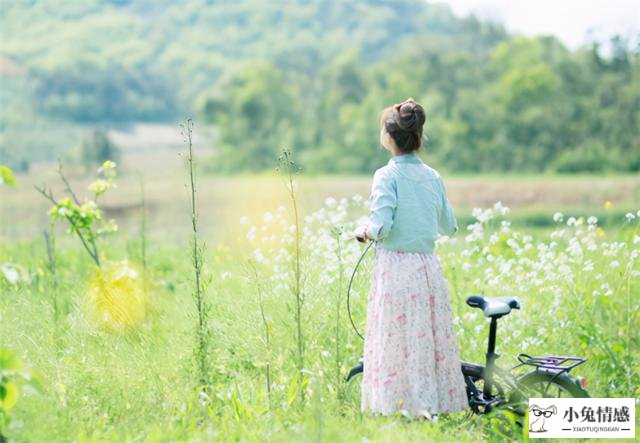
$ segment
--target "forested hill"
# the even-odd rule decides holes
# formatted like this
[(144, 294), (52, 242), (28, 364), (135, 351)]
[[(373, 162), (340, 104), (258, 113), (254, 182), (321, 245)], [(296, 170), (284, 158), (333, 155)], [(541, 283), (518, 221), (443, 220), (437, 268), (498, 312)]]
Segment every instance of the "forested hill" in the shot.
[(255, 0), (211, 1), (200, 0), (22, 1), (4, 3), (1, 13), (0, 69), (2, 82), (0, 161), (15, 165), (29, 160), (52, 157), (76, 142), (79, 127), (130, 123), (135, 121), (174, 122), (185, 114), (218, 125), (222, 136), (215, 148), (221, 155), (215, 165), (229, 171), (271, 168), (281, 146), (293, 147), (306, 170), (332, 172), (367, 172), (385, 159), (378, 147), (378, 114), (384, 106), (411, 96), (424, 103), (428, 113), (428, 147), (435, 163), (449, 169), (468, 171), (497, 171), (510, 169), (613, 170), (638, 170), (639, 79), (638, 56), (619, 41), (611, 57), (603, 58), (595, 47), (571, 53), (553, 38), (525, 39), (507, 35), (501, 27), (469, 18), (457, 19), (447, 7), (415, 0), (395, 1), (259, 1)]
[[(299, 75), (314, 76), (339, 55), (352, 48), (358, 49), (363, 63), (375, 62), (389, 54), (439, 37), (441, 49), (464, 48), (471, 52), (485, 55), (505, 35), (502, 31), (471, 19), (459, 20), (445, 7), (418, 1), (280, 1), (258, 0), (210, 1), (197, 0), (66, 1), (7, 2), (2, 9), (2, 52), (25, 68), (38, 82), (44, 110), (61, 112), (78, 121), (174, 118), (181, 113), (192, 109), (193, 101), (226, 73), (233, 73), (245, 60), (268, 59), (292, 78)], [(85, 95), (85, 101), (68, 99), (71, 94)], [(179, 110), (166, 104), (180, 103)], [(93, 88), (96, 95), (88, 96)]]

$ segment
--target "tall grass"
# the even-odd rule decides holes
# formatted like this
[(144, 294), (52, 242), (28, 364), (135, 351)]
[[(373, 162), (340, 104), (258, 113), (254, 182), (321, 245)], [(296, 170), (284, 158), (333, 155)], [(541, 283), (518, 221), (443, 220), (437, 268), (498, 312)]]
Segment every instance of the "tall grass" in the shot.
[(195, 304), (197, 317), (196, 332), (196, 346), (194, 354), (197, 367), (199, 385), (203, 388), (210, 385), (208, 362), (208, 349), (209, 333), (207, 325), (211, 308), (205, 299), (205, 291), (210, 282), (203, 274), (203, 261), (205, 246), (204, 242), (199, 238), (198, 223), (197, 195), (192, 138), (193, 122), (190, 118), (184, 120), (181, 126), (187, 150), (187, 161), (189, 177), (190, 207), (191, 211), (190, 215), (192, 232), (191, 245), (191, 260), (194, 276), (194, 288), (192, 293)]
[(59, 287), (56, 258), (55, 245), (55, 237), (54, 224), (50, 222), (48, 228), (43, 230), (43, 234), (45, 242), (47, 261), (47, 265), (46, 265), (49, 276), (50, 288), (51, 288), (50, 295), (50, 299), (52, 304), (53, 318), (55, 324), (57, 325), (60, 316), (58, 295)]
[(340, 338), (341, 334), (341, 325), (342, 321), (341, 317), (343, 292), (344, 286), (344, 277), (343, 248), (342, 242), (343, 232), (342, 227), (335, 227), (332, 231), (336, 243), (335, 254), (338, 264), (338, 276), (334, 299), (335, 307), (335, 334), (334, 338), (335, 342), (335, 378), (336, 394), (338, 399), (342, 398), (344, 391), (344, 387), (342, 373), (342, 365), (343, 365), (341, 348), (342, 349)]
[(147, 249), (148, 235), (147, 214), (146, 201), (144, 177), (140, 174), (140, 193), (141, 197), (140, 208), (140, 253), (143, 272), (143, 276), (146, 283), (147, 277)]
[(287, 190), (292, 210), (294, 231), (294, 236), (292, 260), (293, 274), (293, 281), (291, 285), (291, 291), (294, 298), (295, 305), (294, 312), (294, 320), (296, 327), (297, 363), (298, 374), (296, 379), (301, 401), (304, 401), (305, 397), (304, 384), (305, 386), (305, 340), (303, 332), (302, 319), (302, 313), (304, 302), (304, 295), (301, 284), (302, 275), (301, 270), (301, 239), (300, 216), (296, 197), (295, 184), (293, 178), (294, 174), (299, 173), (299, 168), (293, 160), (292, 152), (287, 149), (283, 149), (279, 159), (279, 164), (278, 169), (283, 172), (286, 183)]
[(256, 290), (260, 314), (260, 318), (262, 323), (264, 336), (264, 344), (266, 353), (265, 372), (265, 380), (269, 410), (272, 406), (271, 385), (271, 360), (272, 356), (271, 341), (271, 326), (265, 313), (264, 296), (259, 274), (253, 261), (249, 258), (248, 263), (250, 273), (249, 278)]

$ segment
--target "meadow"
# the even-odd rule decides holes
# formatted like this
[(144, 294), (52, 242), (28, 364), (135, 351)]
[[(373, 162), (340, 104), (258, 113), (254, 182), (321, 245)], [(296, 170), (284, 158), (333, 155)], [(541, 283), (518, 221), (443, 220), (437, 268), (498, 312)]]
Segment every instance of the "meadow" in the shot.
[[(500, 320), (497, 350), (501, 367), (515, 366), (517, 353), (581, 355), (589, 360), (575, 371), (586, 378), (591, 397), (640, 397), (639, 289), (640, 283), (640, 155), (637, 126), (640, 119), (640, 56), (636, 38), (622, 28), (600, 36), (595, 22), (580, 47), (569, 47), (560, 35), (517, 33), (511, 24), (458, 13), (447, 4), (421, 0), (378, 1), (151, 0), (3, 1), (0, 25), (0, 442), (347, 441), (519, 441), (527, 438), (506, 411), (485, 417), (451, 414), (434, 423), (414, 423), (401, 415), (376, 419), (360, 414), (358, 392), (343, 383), (348, 370), (360, 360), (364, 345), (351, 326), (345, 295), (352, 271), (365, 247), (349, 235), (367, 216), (372, 174), (389, 159), (380, 145), (380, 111), (413, 96), (427, 112), (424, 160), (441, 172), (460, 227), (456, 236), (440, 238), (437, 250), (448, 282), (463, 359), (482, 363), (489, 322), (464, 302), (469, 294), (518, 296), (523, 308)], [(369, 252), (354, 278), (351, 302), (354, 325), (362, 332), (374, 254)], [(179, 132), (174, 124), (188, 114), (198, 122), (195, 135)], [(293, 147), (296, 158), (277, 158), (282, 146)]]
[[(31, 186), (46, 183), (62, 198), (64, 194), (51, 163), (38, 166), (28, 175), (18, 175), (18, 188), (2, 187), (2, 238), (0, 244), (0, 345), (20, 358), (28, 380), (16, 381), (20, 394), (8, 411), (4, 433), (9, 441), (507, 441), (525, 439), (522, 430), (502, 416), (467, 418), (465, 412), (442, 417), (437, 423), (414, 423), (402, 417), (372, 418), (361, 415), (357, 398), (345, 391), (344, 376), (361, 356), (362, 342), (352, 329), (346, 312), (345, 287), (363, 247), (349, 235), (367, 213), (370, 177), (337, 177), (293, 175), (291, 184), (286, 173), (225, 177), (196, 175), (199, 232), (194, 250), (186, 165), (173, 153), (154, 159), (125, 158), (114, 188), (99, 201), (106, 218), (114, 217), (122, 229), (97, 239), (105, 268), (112, 262), (120, 298), (106, 303), (96, 285), (96, 268), (76, 237), (66, 234), (63, 220), (48, 235), (55, 239), (48, 251), (42, 231), (47, 228), (50, 206)], [(640, 287), (640, 182), (636, 176), (513, 176), (456, 176), (444, 179), (462, 229), (456, 236), (440, 238), (437, 251), (447, 278), (463, 360), (483, 362), (488, 325), (481, 313), (463, 303), (468, 294), (517, 295), (523, 308), (500, 320), (498, 335), (499, 365), (513, 367), (516, 353), (581, 355), (589, 360), (576, 371), (586, 377), (591, 397), (640, 397), (638, 291)], [(356, 275), (351, 301), (355, 324), (362, 330), (373, 252)], [(95, 176), (84, 177), (70, 170), (71, 185), (82, 192)], [(200, 256), (200, 308), (194, 281), (194, 255)], [(133, 165), (144, 170), (144, 203), (141, 207), (142, 183)], [(142, 281), (142, 293), (126, 285)]]

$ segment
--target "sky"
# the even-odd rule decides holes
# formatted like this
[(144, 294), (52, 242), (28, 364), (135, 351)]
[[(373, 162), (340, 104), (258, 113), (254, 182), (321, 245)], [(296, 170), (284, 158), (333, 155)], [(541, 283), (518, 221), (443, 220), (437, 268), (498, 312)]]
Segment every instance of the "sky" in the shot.
[(565, 45), (573, 49), (594, 40), (607, 41), (611, 35), (620, 34), (630, 37), (632, 43), (637, 44), (640, 31), (640, 0), (443, 0), (438, 2), (448, 4), (457, 15), (466, 15), (473, 12), (479, 17), (503, 23), (508, 31), (527, 35), (548, 34), (556, 35)]

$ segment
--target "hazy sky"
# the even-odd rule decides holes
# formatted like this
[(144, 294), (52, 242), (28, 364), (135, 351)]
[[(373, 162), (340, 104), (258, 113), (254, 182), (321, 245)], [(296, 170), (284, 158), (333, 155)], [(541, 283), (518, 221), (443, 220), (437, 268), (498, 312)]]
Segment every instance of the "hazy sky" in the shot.
[(502, 22), (509, 31), (530, 35), (537, 34), (553, 34), (560, 38), (567, 46), (574, 48), (590, 41), (589, 32), (599, 40), (607, 40), (609, 36), (619, 33), (633, 38), (632, 42), (637, 42), (637, 36), (640, 31), (640, 0), (440, 0), (439, 2), (449, 4), (456, 14), (463, 15), (473, 12), (480, 17)]

